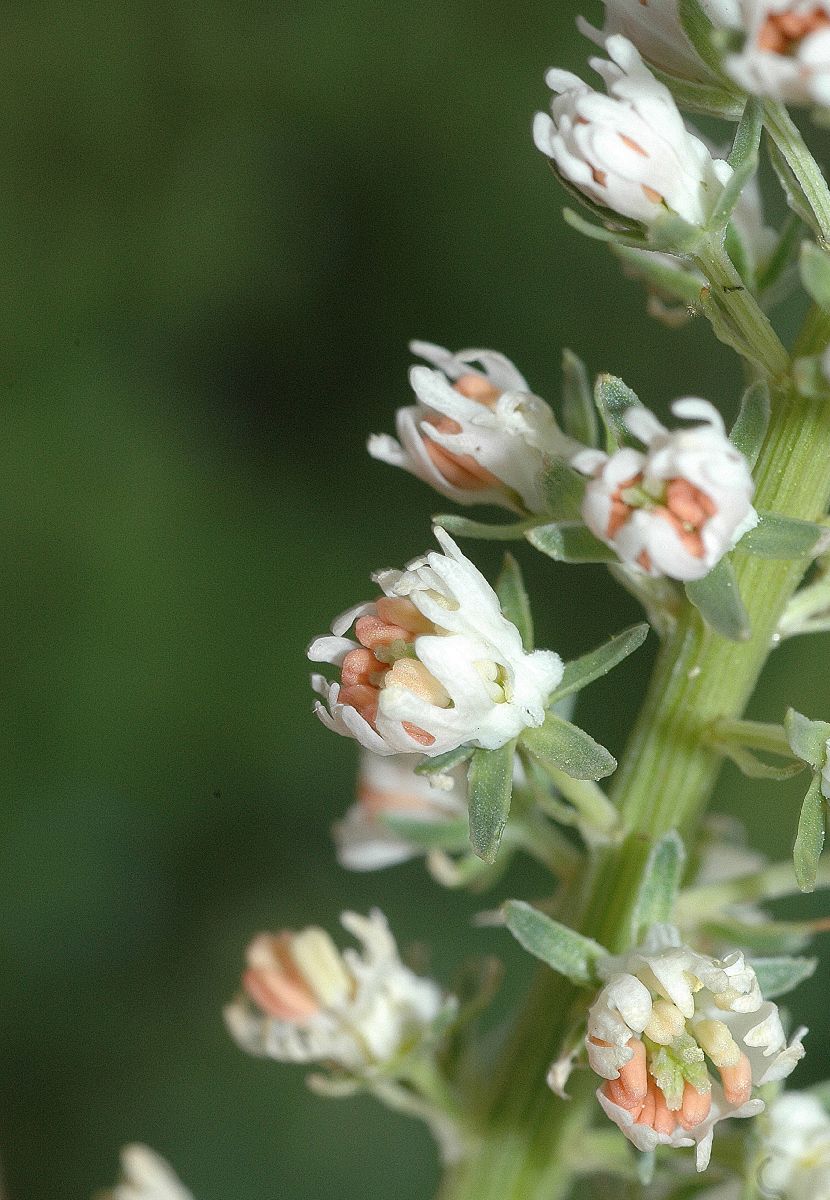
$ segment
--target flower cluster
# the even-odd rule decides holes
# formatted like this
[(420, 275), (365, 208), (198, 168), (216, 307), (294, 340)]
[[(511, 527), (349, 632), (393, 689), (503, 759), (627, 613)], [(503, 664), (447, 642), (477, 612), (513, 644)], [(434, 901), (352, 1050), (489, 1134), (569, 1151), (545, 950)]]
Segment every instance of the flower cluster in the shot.
[(398, 410), (396, 424), (399, 441), (387, 435), (372, 435), (367, 446), (372, 457), (406, 470), (458, 504), (491, 504), (537, 514), (543, 507), (540, 478), (545, 456), (567, 455), (577, 446), (560, 431), (549, 405), (530, 392), (529, 386), (515, 366), (501, 354), (489, 350), (471, 349), (454, 353), (429, 343), (412, 342), (411, 351), (433, 365), (412, 367), (410, 381), (418, 403)]
[(770, 1106), (764, 1124), (763, 1159), (759, 1174), (762, 1187), (766, 1194), (788, 1200), (828, 1200), (830, 1196), (830, 1117), (816, 1096), (807, 1093), (791, 1092), (777, 1097)]
[(676, 417), (702, 422), (692, 428), (669, 432), (645, 407), (631, 407), (624, 418), (628, 430), (644, 445), (644, 451), (624, 447), (609, 455), (597, 450), (584, 450), (572, 459), (574, 467), (590, 476), (583, 504), (583, 517), (593, 533), (617, 552), (624, 563), (649, 575), (688, 581), (703, 578), (758, 520), (751, 502), (755, 487), (747, 461), (728, 440), (721, 416), (709, 402), (694, 397), (676, 401), (671, 408)]
[[(488, 749), (499, 748), (526, 728), (542, 725), (548, 698), (562, 677), (563, 663), (557, 654), (547, 651), (525, 652), (519, 630), (503, 616), (496, 593), (443, 529), (435, 529), (443, 553), (433, 552), (411, 562), (405, 570), (383, 570), (374, 577), (384, 596), (347, 611), (332, 625), (332, 636), (317, 639), (308, 650), (311, 660), (340, 666), (340, 683), (331, 683), (315, 675), (312, 685), (328, 704), (317, 703), (316, 712), (325, 725), (337, 733), (354, 738), (376, 754), (422, 753), (432, 757), (466, 744)], [(342, 636), (353, 624), (357, 641)]]
[[(609, 36), (623, 35), (636, 45), (643, 56), (650, 64), (671, 75), (694, 81), (711, 81), (716, 77), (703, 63), (684, 33), (680, 19), (677, 0), (603, 0), (605, 7), (605, 19), (602, 31), (594, 30), (584, 19), (579, 21), (580, 28), (591, 38), (602, 45)], [(702, 8), (707, 17), (718, 27), (735, 26), (740, 23), (740, 0), (702, 0)]]
[(555, 95), (550, 115), (538, 113), (534, 123), (534, 139), (538, 148), (553, 161), (560, 174), (593, 202), (620, 215), (649, 225), (669, 211), (694, 226), (704, 226), (733, 170), (725, 161), (713, 158), (703, 141), (688, 131), (668, 88), (658, 81), (644, 64), (636, 47), (623, 36), (611, 36), (604, 45), (612, 61), (592, 59), (590, 64), (605, 82), (609, 95), (598, 93), (569, 71), (551, 69), (545, 79)]
[(709, 1162), (714, 1127), (722, 1118), (754, 1116), (765, 1108), (762, 1100), (753, 1094), (758, 1087), (787, 1077), (803, 1055), (801, 1030), (788, 1046), (776, 1005), (763, 999), (754, 971), (738, 950), (721, 960), (705, 956), (682, 944), (675, 928), (655, 925), (643, 945), (623, 957), (608, 957), (598, 968), (607, 982), (589, 1011), (586, 1042), (591, 1068), (606, 1081), (596, 1093), (603, 1109), (637, 1148), (647, 1152), (662, 1144), (678, 1147), (697, 1144), (697, 1167), (702, 1171)]
[(361, 943), (361, 953), (349, 948), (340, 952), (326, 931), (312, 926), (300, 932), (261, 933), (251, 941), (246, 954), (247, 966), (243, 976), (244, 994), (225, 1009), (227, 1028), (242, 1048), (255, 1055), (293, 1062), (329, 1061), (354, 1074), (364, 1074), (420, 1041), (439, 1013), (444, 1000), (436, 984), (416, 975), (401, 963), (395, 941), (381, 912), (375, 908), (367, 918), (347, 911), (340, 919), (345, 929)]

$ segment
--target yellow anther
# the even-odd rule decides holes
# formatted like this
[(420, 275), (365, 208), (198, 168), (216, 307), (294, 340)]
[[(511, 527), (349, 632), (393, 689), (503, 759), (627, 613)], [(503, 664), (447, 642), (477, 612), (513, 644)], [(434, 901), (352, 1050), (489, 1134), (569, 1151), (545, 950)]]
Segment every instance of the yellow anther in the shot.
[(346, 1001), (351, 995), (352, 983), (343, 963), (342, 958), (330, 936), (324, 930), (314, 927), (309, 927), (293, 937), (290, 947), (290, 954), (297, 967), (323, 1006), (330, 1007)]
[(694, 1026), (694, 1035), (705, 1052), (718, 1069), (733, 1067), (737, 1065), (742, 1057), (740, 1049), (731, 1034), (725, 1023), (717, 1020), (706, 1019), (696, 1022)]
[(645, 1036), (659, 1045), (669, 1045), (679, 1036), (685, 1031), (685, 1018), (678, 1008), (669, 1000), (659, 999), (654, 1002), (650, 1019), (644, 1030)]

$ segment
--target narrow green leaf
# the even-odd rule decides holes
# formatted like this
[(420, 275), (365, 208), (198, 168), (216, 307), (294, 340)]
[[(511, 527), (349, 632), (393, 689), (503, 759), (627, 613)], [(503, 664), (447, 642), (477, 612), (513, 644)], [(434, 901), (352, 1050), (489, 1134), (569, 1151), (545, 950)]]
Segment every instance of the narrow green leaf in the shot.
[(539, 518), (534, 518), (517, 523), (491, 524), (475, 521), (457, 514), (440, 514), (432, 518), (434, 524), (446, 530), (453, 536), (483, 540), (502, 541), (520, 540)]
[(815, 890), (816, 875), (825, 837), (825, 801), (821, 791), (822, 776), (816, 773), (802, 805), (793, 854), (796, 879), (802, 892), (811, 892)]
[(563, 425), (566, 432), (581, 444), (592, 447), (597, 445), (598, 433), (597, 416), (593, 401), (593, 394), (587, 369), (583, 361), (567, 347), (563, 352)]
[(379, 816), (379, 821), (393, 833), (405, 841), (424, 850), (438, 849), (451, 850), (462, 850), (467, 846), (469, 835), (468, 821), (464, 820), (438, 820), (430, 821), (400, 813), (386, 813)]
[(812, 958), (774, 957), (776, 958), (758, 958), (751, 960), (751, 965), (755, 971), (761, 991), (765, 999), (770, 1000), (775, 999), (792, 991), (804, 981), (814, 975), (819, 960)]
[(723, 189), (709, 223), (709, 227), (714, 230), (722, 229), (727, 223), (747, 183), (758, 167), (759, 147), (763, 125), (762, 118), (763, 111), (761, 102), (756, 97), (748, 97), (728, 161), (733, 168), (733, 175)]
[(800, 182), (772, 137), (768, 136), (765, 143), (768, 155), (791, 210), (817, 235), (821, 237), (821, 230), (816, 218), (811, 204)]
[(719, 76), (721, 75), (720, 57), (714, 45), (713, 36), (715, 27), (698, 0), (679, 0), (678, 12), (683, 29), (697, 54), (706, 65)]
[(568, 522), (580, 520), (582, 503), (587, 480), (576, 471), (562, 458), (554, 457), (546, 460), (542, 477), (547, 509), (552, 517)]
[(640, 623), (625, 630), (594, 650), (566, 664), (562, 681), (551, 697), (550, 703), (554, 704), (565, 697), (580, 690), (605, 675), (641, 646), (648, 635), (649, 627), (648, 623)]
[(830, 312), (830, 255), (816, 244), (809, 242), (804, 242), (801, 247), (800, 262), (800, 268), (801, 278), (805, 288), (814, 301), (826, 312)]
[(607, 777), (616, 769), (616, 759), (584, 731), (553, 713), (548, 711), (543, 725), (538, 728), (525, 730), (521, 737), (522, 744), (538, 761), (551, 764), (574, 779), (597, 780)]
[(734, 641), (747, 641), (751, 635), (749, 619), (740, 596), (734, 571), (727, 558), (723, 558), (704, 579), (685, 584), (687, 598), (700, 612), (706, 622), (721, 636)]
[(435, 757), (424, 759), (415, 769), (415, 774), (423, 776), (430, 776), (449, 772), (460, 764), (465, 762), (471, 758), (474, 752), (474, 748), (470, 746), (462, 746)]
[(704, 282), (702, 276), (691, 271), (681, 268), (679, 259), (675, 263), (667, 262), (664, 256), (650, 250), (639, 250), (626, 247), (613, 247), (613, 252), (623, 264), (624, 270), (645, 283), (660, 295), (672, 297), (689, 310), (697, 304)]
[(830, 529), (815, 523), (772, 513), (761, 513), (759, 524), (743, 536), (738, 545), (740, 550), (762, 558), (781, 560), (815, 556), (822, 551), (822, 542), (830, 540)]
[(747, 388), (743, 395), (739, 413), (730, 435), (731, 442), (746, 458), (751, 468), (755, 465), (766, 435), (771, 413), (771, 406), (769, 389), (765, 381), (756, 381)]
[(503, 907), (507, 928), (524, 949), (576, 984), (592, 984), (596, 979), (596, 960), (608, 956), (608, 951), (598, 943), (555, 921), (523, 901), (508, 900)]
[(656, 218), (648, 227), (646, 236), (649, 250), (672, 253), (691, 253), (701, 241), (702, 236), (700, 227), (689, 223), (675, 213), (666, 213)]
[(475, 750), (468, 771), (468, 791), (470, 843), (476, 856), (488, 864), (494, 862), (508, 818), (512, 793), (513, 763), (516, 742), (512, 741), (499, 749), (491, 751)]
[(753, 951), (762, 955), (781, 955), (799, 951), (809, 943), (815, 932), (810, 922), (769, 921), (759, 922), (744, 922), (731, 918), (712, 918), (701, 923), (700, 929), (708, 938)]
[(495, 588), (504, 615), (519, 629), (525, 651), (532, 651), (534, 643), (533, 622), (529, 599), (525, 588), (521, 571), (518, 563), (511, 553), (507, 553), (504, 557), (502, 569), (496, 583)]
[[(632, 234), (622, 233), (602, 225), (596, 225), (584, 218), (572, 209), (565, 207), (562, 214), (565, 223), (578, 232), (596, 241), (641, 248), (649, 248), (646, 239), (640, 234)], [(584, 201), (585, 197), (580, 194), (580, 200)], [(563, 177), (559, 176), (561, 182)]]
[(741, 93), (728, 90), (726, 86), (721, 87), (684, 80), (665, 73), (650, 64), (650, 68), (655, 76), (670, 89), (679, 107), (687, 112), (719, 117), (726, 120), (740, 120), (744, 107), (744, 99)]
[(675, 902), (679, 891), (686, 855), (684, 845), (678, 833), (673, 829), (652, 846), (632, 914), (631, 923), (633, 944), (638, 944), (652, 925), (669, 923), (673, 920)]
[(715, 747), (731, 760), (744, 775), (749, 778), (770, 780), (780, 782), (791, 778), (800, 773), (804, 768), (804, 764), (800, 762), (790, 762), (783, 766), (775, 766), (764, 761), (747, 748), (735, 744), (731, 745), (725, 742), (714, 742)]
[(627, 410), (640, 404), (639, 398), (621, 379), (604, 373), (597, 378), (595, 386), (595, 403), (606, 428), (609, 453), (623, 445), (632, 444), (633, 439), (625, 424), (624, 418)]
[(806, 763), (815, 771), (822, 771), (827, 761), (827, 744), (830, 737), (830, 726), (827, 722), (813, 721), (791, 707), (785, 715), (784, 727), (791, 750), (801, 760)]
[(543, 553), (558, 561), (570, 563), (603, 563), (617, 561), (617, 556), (613, 550), (598, 539), (580, 522), (570, 522), (564, 521), (536, 527), (527, 531), (525, 535), (530, 544)]

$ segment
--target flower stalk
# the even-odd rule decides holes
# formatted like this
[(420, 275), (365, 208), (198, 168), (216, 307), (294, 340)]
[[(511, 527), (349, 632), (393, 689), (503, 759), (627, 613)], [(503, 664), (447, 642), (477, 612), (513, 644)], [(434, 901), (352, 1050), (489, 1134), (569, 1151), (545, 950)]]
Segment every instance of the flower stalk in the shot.
[[(803, 561), (772, 562), (737, 552), (734, 559), (739, 583), (752, 622), (753, 636), (747, 643), (726, 642), (705, 627), (699, 615), (687, 605), (659, 654), (645, 699), (611, 792), (627, 836), (606, 850), (580, 894), (573, 888), (565, 899), (573, 926), (618, 953), (630, 945), (631, 910), (653, 841), (672, 828), (691, 829), (707, 806), (722, 760), (706, 741), (706, 729), (716, 717), (740, 718), (775, 642), (776, 624), (805, 571)], [(567, 1195), (573, 1179), (566, 1166), (565, 1148), (577, 1131), (587, 1127), (595, 1104), (592, 1082), (578, 1077), (569, 1103), (541, 1093), (539, 1084), (565, 1033), (578, 993), (570, 982), (542, 967), (500, 1067), (495, 1070), (483, 1120), (487, 1131), (479, 1154), (446, 1174), (439, 1200), (556, 1200)], [(757, 507), (815, 521), (830, 504), (830, 405), (786, 392), (779, 394), (757, 468)]]

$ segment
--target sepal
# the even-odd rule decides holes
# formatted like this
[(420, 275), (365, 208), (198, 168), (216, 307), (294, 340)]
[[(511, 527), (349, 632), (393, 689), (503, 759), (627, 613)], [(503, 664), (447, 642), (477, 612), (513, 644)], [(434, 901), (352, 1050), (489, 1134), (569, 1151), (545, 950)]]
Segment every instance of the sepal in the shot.
[(802, 891), (811, 892), (815, 890), (818, 866), (825, 839), (826, 802), (822, 792), (822, 775), (815, 774), (802, 804), (793, 852), (793, 856), (796, 879)]
[(432, 517), (432, 523), (455, 537), (496, 541), (509, 541), (520, 540), (539, 520), (535, 517), (523, 521), (491, 524), (474, 520), (458, 514), (439, 514)]
[(830, 723), (811, 720), (791, 707), (785, 716), (784, 725), (789, 745), (796, 756), (817, 772), (823, 770), (827, 762), (827, 744), (830, 737)]
[(581, 520), (581, 511), (586, 483), (585, 477), (577, 472), (562, 458), (551, 458), (546, 462), (543, 472), (542, 484), (548, 514), (558, 521), (572, 522)]
[(640, 401), (636, 393), (617, 377), (607, 374), (602, 374), (597, 379), (595, 386), (595, 403), (606, 429), (606, 443), (607, 451), (610, 455), (622, 446), (635, 444), (625, 420), (628, 410), (640, 406)]
[(608, 951), (598, 943), (555, 921), (524, 901), (508, 900), (504, 906), (505, 923), (508, 929), (523, 948), (577, 985), (595, 986), (598, 981), (596, 966), (598, 960), (607, 957)]
[(716, 76), (722, 77), (721, 56), (717, 47), (716, 28), (698, 0), (678, 0), (678, 13), (683, 30), (702, 62), (714, 72)]
[(504, 616), (517, 627), (521, 636), (524, 649), (530, 653), (534, 647), (533, 619), (529, 600), (519, 565), (511, 553), (507, 553), (504, 557), (502, 569), (495, 584), (495, 588)]

